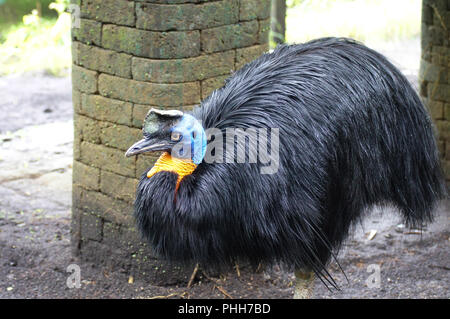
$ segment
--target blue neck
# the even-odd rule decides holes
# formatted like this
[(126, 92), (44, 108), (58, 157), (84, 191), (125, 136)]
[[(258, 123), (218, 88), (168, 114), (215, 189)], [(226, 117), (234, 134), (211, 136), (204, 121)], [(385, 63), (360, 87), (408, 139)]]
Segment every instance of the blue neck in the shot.
[(189, 114), (184, 114), (179, 122), (173, 129), (181, 133), (182, 133), (182, 139), (183, 147), (190, 147), (191, 151), (191, 158), (193, 163), (197, 165), (201, 163), (204, 157), (206, 152), (207, 142), (205, 131), (200, 123), (196, 118)]

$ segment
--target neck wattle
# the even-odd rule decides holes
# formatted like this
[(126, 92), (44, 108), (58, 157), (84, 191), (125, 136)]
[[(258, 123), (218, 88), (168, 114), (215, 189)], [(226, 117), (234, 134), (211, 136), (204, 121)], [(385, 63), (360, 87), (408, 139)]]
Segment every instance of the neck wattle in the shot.
[(164, 171), (176, 173), (178, 176), (176, 190), (178, 190), (181, 180), (186, 176), (191, 174), (196, 169), (197, 165), (191, 160), (184, 159), (180, 159), (173, 157), (167, 152), (163, 152), (152, 168), (147, 174), (147, 177), (150, 178), (157, 173)]

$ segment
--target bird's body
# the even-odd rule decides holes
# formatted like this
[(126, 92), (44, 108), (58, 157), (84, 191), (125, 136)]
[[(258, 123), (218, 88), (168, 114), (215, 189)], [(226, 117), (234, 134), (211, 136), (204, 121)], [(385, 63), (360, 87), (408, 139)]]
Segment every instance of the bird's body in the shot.
[(261, 174), (262, 163), (213, 162), (201, 161), (192, 172), (181, 179), (178, 187), (176, 173), (163, 170), (149, 177), (143, 173), (136, 193), (135, 212), (138, 227), (157, 253), (172, 261), (197, 262), (206, 266), (218, 266), (242, 259), (253, 263), (282, 263), (289, 267), (314, 271), (318, 275), (325, 275), (327, 262), (348, 234), (350, 226), (372, 205), (389, 203), (396, 206), (410, 225), (419, 225), (432, 219), (433, 208), (445, 192), (439, 165), (439, 159), (430, 118), (415, 91), (401, 73), (381, 55), (360, 44), (344, 39), (326, 38), (300, 45), (282, 46), (250, 63), (230, 77), (222, 88), (212, 93), (191, 115), (206, 129), (215, 128), (224, 133), (227, 128), (250, 128), (279, 129), (279, 158), (276, 173)]

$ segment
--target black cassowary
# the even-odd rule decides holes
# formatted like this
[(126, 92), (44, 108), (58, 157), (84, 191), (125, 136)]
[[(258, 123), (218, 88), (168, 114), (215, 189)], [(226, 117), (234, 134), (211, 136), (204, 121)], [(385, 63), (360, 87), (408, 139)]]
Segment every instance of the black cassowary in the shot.
[[(302, 288), (308, 288), (314, 273), (333, 285), (326, 269), (327, 264), (347, 235), (352, 224), (361, 218), (366, 209), (376, 204), (392, 204), (399, 209), (409, 226), (419, 226), (432, 220), (432, 213), (438, 201), (445, 196), (446, 190), (442, 180), (438, 154), (431, 120), (418, 96), (405, 77), (382, 55), (350, 39), (325, 38), (298, 45), (280, 46), (271, 53), (265, 54), (233, 74), (220, 89), (215, 91), (192, 112), (150, 110), (145, 120), (143, 130), (144, 138), (128, 149), (127, 156), (153, 151), (165, 151), (154, 167), (142, 176), (136, 193), (135, 216), (139, 229), (157, 253), (171, 261), (194, 262), (213, 267), (232, 263), (237, 260), (246, 260), (255, 265), (281, 263), (297, 271), (297, 297), (302, 297)], [(231, 140), (226, 132), (232, 128), (240, 128)], [(243, 161), (236, 160), (241, 149), (248, 153)], [(268, 154), (263, 162), (261, 147), (265, 144)], [(250, 161), (252, 150), (257, 152), (256, 160)], [(250, 129), (257, 130), (257, 135), (248, 134)], [(275, 169), (263, 172), (270, 166)]]

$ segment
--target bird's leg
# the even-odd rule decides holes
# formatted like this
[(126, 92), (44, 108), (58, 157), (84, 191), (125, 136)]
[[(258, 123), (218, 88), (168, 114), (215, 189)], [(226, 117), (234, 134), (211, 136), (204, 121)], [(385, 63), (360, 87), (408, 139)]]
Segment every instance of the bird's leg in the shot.
[(313, 272), (304, 270), (296, 270), (295, 272), (296, 284), (295, 283), (294, 299), (307, 299), (311, 298), (313, 294), (314, 282), (315, 277)]
[(189, 281), (187, 286), (188, 290), (191, 286), (194, 280), (199, 268), (199, 264), (197, 263), (194, 268), (193, 273), (192, 273)]

